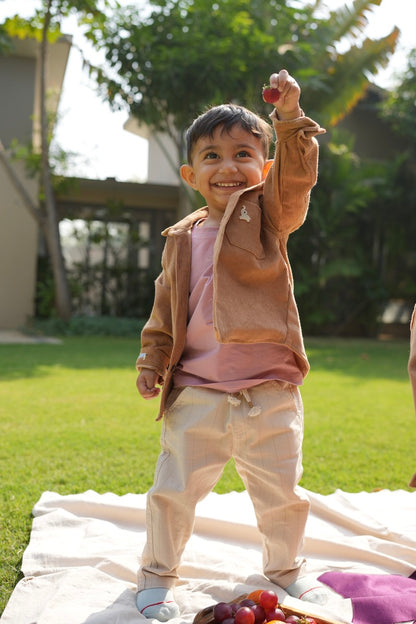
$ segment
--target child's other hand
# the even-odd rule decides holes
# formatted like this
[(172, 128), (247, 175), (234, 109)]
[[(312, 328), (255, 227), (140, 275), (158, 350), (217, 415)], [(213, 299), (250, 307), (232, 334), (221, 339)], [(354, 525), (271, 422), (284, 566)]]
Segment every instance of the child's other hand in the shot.
[(160, 387), (156, 387), (160, 382), (160, 378), (158, 374), (154, 371), (150, 369), (142, 369), (136, 380), (136, 385), (139, 392), (144, 399), (149, 399), (154, 398), (158, 396), (160, 392)]
[(301, 116), (301, 110), (299, 105), (300, 91), (300, 87), (294, 78), (283, 68), (279, 73), (273, 73), (269, 78), (270, 86), (278, 89), (280, 93), (280, 97), (273, 105), (275, 106), (279, 119), (283, 121), (294, 119)]

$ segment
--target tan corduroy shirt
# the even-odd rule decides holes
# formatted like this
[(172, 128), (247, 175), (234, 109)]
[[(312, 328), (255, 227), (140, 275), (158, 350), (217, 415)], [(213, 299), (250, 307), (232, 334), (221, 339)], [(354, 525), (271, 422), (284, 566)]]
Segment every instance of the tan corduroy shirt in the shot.
[[(307, 374), (309, 366), (304, 347), (299, 318), (293, 292), (293, 280), (287, 252), (288, 235), (303, 224), (308, 210), (311, 189), (317, 181), (318, 145), (315, 136), (325, 131), (307, 116), (288, 121), (279, 121), (275, 113), (271, 114), (277, 138), (274, 163), (263, 182), (253, 187), (236, 192), (231, 196), (221, 222), (214, 248), (214, 289), (213, 312), (214, 329), (217, 340), (222, 343), (274, 343), (288, 346), (294, 353), (303, 376)], [(157, 371), (163, 380), (159, 418), (163, 415), (167, 398), (172, 386), (172, 375), (185, 347), (187, 322), (191, 252), (191, 229), (199, 219), (207, 216), (207, 209), (202, 207), (163, 232), (166, 239), (162, 260), (162, 271), (155, 283), (155, 298), (152, 313), (141, 335), (141, 352), (136, 362), (137, 369), (148, 368)]]

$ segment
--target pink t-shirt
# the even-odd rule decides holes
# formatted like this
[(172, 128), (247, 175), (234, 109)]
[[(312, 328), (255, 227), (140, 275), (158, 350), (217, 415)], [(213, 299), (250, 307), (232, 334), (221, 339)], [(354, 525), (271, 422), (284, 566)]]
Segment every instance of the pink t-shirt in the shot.
[(182, 357), (174, 374), (174, 386), (202, 386), (226, 392), (236, 392), (262, 383), (268, 380), (280, 380), (296, 385), (302, 385), (303, 377), (297, 365), (293, 352), (287, 347), (270, 343), (242, 344), (222, 344), (217, 342), (213, 328), (213, 250), (218, 228), (214, 226), (205, 226), (202, 221), (192, 229), (192, 256), (186, 345)]

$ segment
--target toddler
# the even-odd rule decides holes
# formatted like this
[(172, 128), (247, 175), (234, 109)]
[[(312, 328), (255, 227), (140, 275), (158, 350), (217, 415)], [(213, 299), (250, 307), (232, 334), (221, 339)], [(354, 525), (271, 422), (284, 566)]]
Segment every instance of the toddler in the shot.
[(147, 499), (147, 539), (138, 576), (137, 608), (144, 616), (165, 621), (179, 615), (173, 592), (183, 551), (192, 532), (196, 504), (211, 491), (219, 479), (224, 466), (231, 456), (252, 500), (263, 541), (263, 567), (265, 576), (295, 596), (322, 603), (326, 598), (325, 587), (305, 574), (305, 561), (299, 556), (310, 504), (298, 487), (302, 472), (303, 411), (299, 388), (309, 369), (294, 296), (292, 275), (287, 253), (288, 235), (302, 225), (307, 213), (311, 189), (317, 180), (318, 145), (315, 136), (325, 131), (303, 113), (299, 105), (300, 87), (285, 69), (271, 75), (269, 84), (280, 92), (270, 117), (277, 137), (273, 162), (267, 161), (273, 132), (269, 123), (240, 105), (228, 104), (212, 107), (194, 120), (187, 133), (187, 162), (179, 170), (184, 181), (203, 196), (206, 204), (163, 232), (166, 237), (161, 273), (155, 282), (155, 298), (152, 313), (142, 333), (142, 349), (137, 361), (139, 393), (147, 400), (161, 394), (159, 418), (163, 418), (161, 441), (162, 450), (157, 463), (154, 482)]

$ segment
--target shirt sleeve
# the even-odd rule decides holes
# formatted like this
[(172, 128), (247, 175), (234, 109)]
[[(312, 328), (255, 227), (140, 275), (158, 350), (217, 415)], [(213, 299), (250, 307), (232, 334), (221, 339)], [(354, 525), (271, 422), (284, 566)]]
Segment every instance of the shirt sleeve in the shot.
[[(167, 272), (164, 268), (155, 282), (155, 292), (153, 308), (150, 317), (142, 331), (141, 338), (141, 350), (136, 362), (136, 369), (148, 368), (154, 370), (164, 379), (170, 359), (173, 343), (172, 325), (171, 304), (171, 290)], [(162, 259), (162, 267), (163, 263), (164, 253)]]
[(266, 177), (264, 186), (263, 205), (264, 214), (270, 226), (283, 235), (287, 235), (301, 226), (305, 219), (308, 211), (311, 189), (317, 183), (318, 167), (318, 143), (315, 136), (326, 132), (318, 124), (308, 117), (302, 116), (290, 121), (279, 121), (276, 110), (274, 110), (271, 117), (276, 135), (276, 147), (274, 163)]

